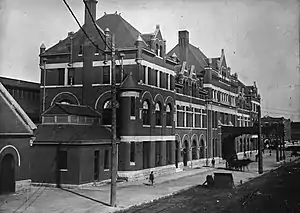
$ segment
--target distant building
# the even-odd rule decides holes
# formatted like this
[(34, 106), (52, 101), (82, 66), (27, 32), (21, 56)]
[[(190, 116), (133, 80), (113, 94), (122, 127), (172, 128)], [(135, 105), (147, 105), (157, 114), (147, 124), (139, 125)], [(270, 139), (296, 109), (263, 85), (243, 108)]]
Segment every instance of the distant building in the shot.
[(291, 140), (294, 141), (300, 141), (300, 122), (292, 122), (291, 125)]
[(0, 83), (0, 156), (0, 194), (3, 194), (18, 191), (22, 185), (23, 186), (30, 182), (30, 170), (31, 152), (30, 147), (36, 127), (35, 125), (17, 102), (2, 84)]
[(262, 126), (269, 126), (274, 125), (274, 135), (276, 132), (276, 134), (280, 133), (277, 131), (279, 131), (276, 126), (277, 124), (281, 124), (283, 125), (284, 137), (284, 141), (291, 141), (292, 134), (291, 123), (290, 119), (287, 119), (283, 117), (276, 117), (266, 116), (262, 118), (261, 123), (262, 121)]
[(3, 85), (8, 91), (11, 95), (18, 103), (34, 123), (39, 123), (40, 105), (40, 84), (38, 83), (31, 82), (15, 79), (3, 77), (0, 77), (0, 81)]

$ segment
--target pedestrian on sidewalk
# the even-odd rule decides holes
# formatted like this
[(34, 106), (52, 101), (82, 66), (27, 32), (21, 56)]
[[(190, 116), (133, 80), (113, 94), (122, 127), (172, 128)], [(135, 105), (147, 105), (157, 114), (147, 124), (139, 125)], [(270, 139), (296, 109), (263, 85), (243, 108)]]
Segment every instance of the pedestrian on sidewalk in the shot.
[(149, 180), (152, 186), (153, 186), (154, 182), (154, 175), (152, 170), (149, 176)]
[(216, 159), (212, 158), (212, 163), (211, 161), (212, 164), (213, 169), (215, 166), (215, 160)]

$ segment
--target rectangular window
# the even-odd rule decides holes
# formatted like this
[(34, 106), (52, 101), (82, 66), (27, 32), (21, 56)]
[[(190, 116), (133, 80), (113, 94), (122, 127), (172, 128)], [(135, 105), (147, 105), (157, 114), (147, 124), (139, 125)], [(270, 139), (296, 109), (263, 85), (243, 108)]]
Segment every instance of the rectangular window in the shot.
[(65, 69), (63, 68), (59, 68), (58, 71), (58, 85), (64, 85), (64, 77)]
[(131, 97), (131, 114), (129, 115), (134, 116), (135, 116), (135, 107), (136, 109), (135, 102), (135, 97)]
[(185, 122), (184, 115), (185, 113), (181, 111), (177, 111), (177, 126), (180, 127), (184, 127), (185, 125), (184, 126)]
[(135, 142), (131, 142), (130, 145), (130, 162), (135, 162)]
[(153, 85), (153, 81), (152, 76), (153, 69), (152, 69), (148, 67), (148, 83), (149, 85)]
[(61, 170), (67, 170), (67, 151), (59, 151), (58, 154), (58, 168)]
[(165, 82), (164, 77), (164, 73), (163, 72), (159, 72), (160, 76), (160, 80), (159, 78), (160, 82), (160, 88), (165, 88), (165, 83), (164, 85)]
[(202, 119), (201, 120), (202, 124), (202, 128), (207, 128), (207, 115), (206, 114), (202, 114)]
[(75, 69), (73, 68), (69, 68), (68, 71), (68, 85), (74, 85), (75, 73)]
[(116, 79), (116, 83), (121, 83), (121, 74), (122, 68), (119, 64), (117, 67), (116, 65), (115, 73)]
[(147, 75), (146, 77), (147, 74), (146, 71), (146, 66), (143, 66), (142, 75), (142, 81), (145, 85), (147, 83), (146, 80)]
[(172, 90), (173, 91), (175, 87), (175, 85), (174, 76), (172, 75), (170, 75), (170, 90)]
[(104, 153), (104, 167), (105, 171), (107, 169), (109, 169), (109, 150), (106, 149)]
[(195, 127), (200, 128), (201, 126), (201, 114), (195, 114)]
[(170, 75), (169, 74), (165, 74), (166, 78), (165, 76), (165, 87), (166, 89), (170, 89), (169, 81)]
[(154, 84), (152, 85), (157, 86), (158, 86), (158, 71), (156, 70), (154, 70), (154, 79), (153, 77)]
[(110, 66), (104, 66), (103, 69), (103, 84), (110, 84)]

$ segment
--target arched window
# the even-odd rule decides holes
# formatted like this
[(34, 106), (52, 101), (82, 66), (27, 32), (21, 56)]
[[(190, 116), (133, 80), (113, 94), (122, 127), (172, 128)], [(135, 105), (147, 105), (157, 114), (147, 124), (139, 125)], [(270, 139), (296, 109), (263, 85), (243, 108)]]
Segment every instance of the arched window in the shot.
[(169, 103), (166, 107), (166, 126), (172, 126), (172, 113), (171, 106)]
[(159, 56), (162, 57), (163, 57), (163, 46), (160, 46)]
[(143, 125), (150, 125), (150, 118), (149, 105), (147, 101), (144, 101), (143, 104), (142, 117), (143, 115)]
[(69, 100), (65, 99), (62, 100), (58, 103), (63, 104), (71, 104), (73, 103)]
[(162, 124), (161, 119), (161, 106), (159, 102), (157, 102), (155, 106), (155, 118), (156, 122), (154, 123), (159, 126), (163, 125)]

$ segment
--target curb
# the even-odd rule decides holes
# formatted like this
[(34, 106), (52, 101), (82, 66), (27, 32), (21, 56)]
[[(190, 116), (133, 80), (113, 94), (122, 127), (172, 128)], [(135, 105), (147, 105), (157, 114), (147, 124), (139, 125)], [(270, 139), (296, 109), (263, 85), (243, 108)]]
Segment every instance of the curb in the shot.
[(131, 205), (121, 209), (114, 211), (111, 212), (119, 213), (123, 213), (125, 211), (129, 210), (130, 208), (137, 207), (143, 205), (150, 204), (161, 199), (162, 199), (178, 194), (189, 190), (199, 185), (194, 185), (187, 187), (173, 192), (166, 195), (143, 202), (139, 204), (137, 204)]

